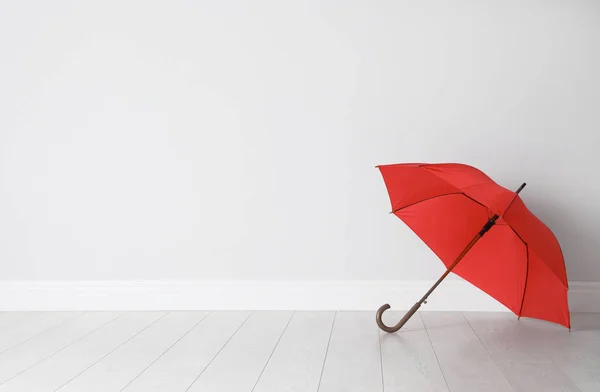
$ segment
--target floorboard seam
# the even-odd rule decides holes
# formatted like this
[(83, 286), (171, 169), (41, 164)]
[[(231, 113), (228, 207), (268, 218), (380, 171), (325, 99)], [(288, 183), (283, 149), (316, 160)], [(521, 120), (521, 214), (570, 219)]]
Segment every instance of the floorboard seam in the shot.
[(420, 318), (427, 336), (430, 343), (431, 348), (434, 354), (434, 356), (438, 365), (438, 367), (445, 383), (447, 390), (450, 391), (450, 387), (449, 386), (445, 375), (438, 357), (434, 347), (425, 323), (420, 312), (419, 311), (419, 316)]
[[(91, 331), (83, 336), (68, 344), (60, 349), (49, 355), (32, 365), (18, 373), (12, 377), (4, 381), (0, 382), (0, 386), (10, 381), (15, 378), (45, 361), (64, 350), (88, 336), (97, 331), (108, 325), (120, 317), (121, 317), (121, 314)], [(83, 316), (84, 313), (79, 316)], [(77, 317), (73, 317), (72, 319)]]
[(278, 345), (286, 331), (294, 316), (296, 312), (294, 311), (291, 316), (282, 332), (273, 349), (255, 383), (250, 392), (254, 392), (255, 389), (270, 361)]
[(327, 345), (325, 353), (325, 358), (323, 359), (323, 363), (321, 371), (318, 385), (317, 392), (319, 392), (321, 383), (326, 362), (330, 344), (333, 330), (338, 312), (336, 311), (334, 314), (334, 319), (333, 317), (331, 328)]
[(154, 321), (129, 338), (123, 342), (96, 361), (87, 367), (75, 376), (70, 379), (54, 390), (53, 392), (55, 392), (59, 390), (69, 383), (71, 382), (91, 368), (107, 357), (115, 351), (124, 345), (144, 331), (169, 314), (170, 313), (166, 313)]
[(86, 313), (84, 312), (78, 312), (76, 313), (70, 317), (68, 317), (61, 321), (57, 324), (46, 329), (30, 337), (23, 341), (18, 343), (13, 346), (8, 348), (1, 351), (0, 350), (0, 355), (21, 345), (37, 337), (58, 327), (66, 322), (82, 315)]
[(232, 339), (252, 315), (253, 313), (251, 312), (235, 331), (223, 345), (213, 357), (207, 365), (203, 368), (199, 374), (192, 382), (184, 392), (188, 392), (201, 376), (205, 371), (212, 363)]
[(379, 346), (380, 366), (381, 374), (382, 392), (385, 392), (384, 373), (383, 366), (382, 352), (381, 339), (381, 333), (379, 330), (379, 326), (377, 329)]
[(485, 345), (480, 337), (472, 326), (467, 318), (462, 311), (460, 313), (467, 323), (469, 327), (473, 332), (487, 353), (490, 358), (496, 366), (500, 372), (507, 381), (512, 390), (516, 392), (516, 390), (508, 378), (489, 351)]
[(179, 342), (192, 331), (209, 316), (213, 312), (210, 312), (205, 315), (195, 324), (172, 344), (161, 354), (145, 368), (129, 382), (118, 392), (122, 392), (132, 384), (153, 365), (168, 352)]

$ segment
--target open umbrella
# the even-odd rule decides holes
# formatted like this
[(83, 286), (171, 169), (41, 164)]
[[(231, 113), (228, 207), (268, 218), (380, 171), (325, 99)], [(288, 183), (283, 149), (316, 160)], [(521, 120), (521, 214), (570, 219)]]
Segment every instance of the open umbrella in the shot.
[(446, 271), (424, 296), (419, 300), (395, 326), (389, 327), (382, 322), (382, 313), (391, 307), (387, 303), (377, 311), (376, 320), (379, 327), (386, 332), (395, 332), (399, 330), (450, 272), (457, 274), (497, 300), (517, 315), (551, 321), (570, 328), (570, 317), (567, 298), (568, 284), (563, 256), (558, 242), (551, 230), (528, 210), (518, 194), (525, 187), (524, 183), (515, 193), (500, 186), (477, 168), (461, 164), (412, 164), (377, 165), (382, 175), (390, 197), (393, 213), (403, 221), (425, 242), (447, 267)]

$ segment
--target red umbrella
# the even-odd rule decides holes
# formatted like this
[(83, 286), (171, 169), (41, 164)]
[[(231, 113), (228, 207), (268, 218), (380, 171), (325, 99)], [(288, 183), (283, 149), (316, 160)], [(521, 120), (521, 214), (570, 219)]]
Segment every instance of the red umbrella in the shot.
[(518, 194), (525, 187), (524, 183), (516, 193), (501, 187), (478, 169), (462, 164), (396, 164), (378, 166), (386, 185), (392, 205), (392, 212), (403, 221), (425, 242), (447, 267), (446, 271), (424, 296), (411, 309), (397, 325), (389, 327), (382, 323), (382, 313), (391, 307), (385, 304), (377, 311), (377, 325), (386, 332), (397, 332), (418, 309), (432, 292), (451, 271), (465, 279), (497, 300), (517, 315), (551, 321), (570, 328), (570, 317), (567, 298), (568, 284), (563, 256), (558, 242), (551, 230), (529, 211)]

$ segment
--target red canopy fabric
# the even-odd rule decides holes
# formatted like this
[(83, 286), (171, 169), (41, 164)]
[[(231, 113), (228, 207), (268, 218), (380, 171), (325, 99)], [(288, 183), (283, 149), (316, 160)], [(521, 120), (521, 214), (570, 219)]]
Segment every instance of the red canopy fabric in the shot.
[(452, 271), (498, 300), (518, 316), (535, 318), (554, 322), (570, 328), (570, 317), (567, 298), (568, 284), (563, 256), (558, 242), (551, 230), (530, 212), (517, 194), (500, 186), (478, 169), (464, 164), (415, 164), (378, 165), (384, 179), (392, 205), (392, 212), (409, 226), (433, 251), (448, 268), (492, 216), (496, 214), (500, 216), (496, 223), (474, 246)]

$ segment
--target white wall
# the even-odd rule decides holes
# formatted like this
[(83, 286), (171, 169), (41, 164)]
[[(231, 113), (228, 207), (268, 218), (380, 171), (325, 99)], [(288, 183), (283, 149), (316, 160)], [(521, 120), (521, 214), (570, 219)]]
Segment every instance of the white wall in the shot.
[(600, 3), (592, 0), (516, 1), (376, 1), (178, 0), (30, 1), (0, 2), (0, 281), (110, 280), (307, 280), (431, 280), (442, 271), (442, 263), (398, 220), (388, 214), (388, 198), (375, 164), (409, 161), (458, 161), (478, 166), (504, 186), (515, 188), (528, 181), (523, 197), (530, 208), (554, 230), (563, 247), (571, 281), (600, 281), (599, 243), (600, 189), (596, 158), (600, 140)]

